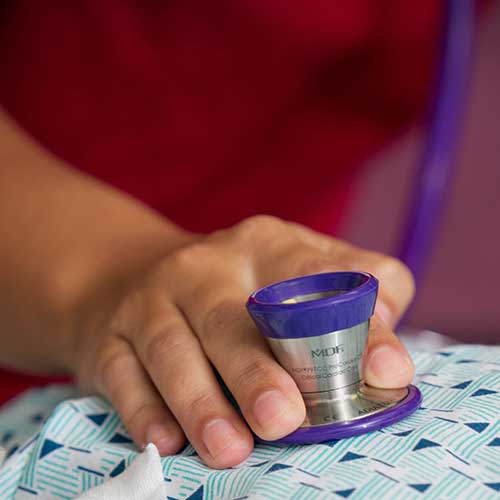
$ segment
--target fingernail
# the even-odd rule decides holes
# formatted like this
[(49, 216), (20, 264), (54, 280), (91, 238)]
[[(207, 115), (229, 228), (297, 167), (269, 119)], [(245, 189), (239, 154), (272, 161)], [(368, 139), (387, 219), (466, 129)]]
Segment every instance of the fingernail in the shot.
[(411, 378), (413, 371), (413, 363), (407, 355), (389, 345), (381, 345), (374, 348), (370, 353), (367, 360), (365, 376), (368, 382), (372, 385), (385, 388), (392, 387), (400, 387), (406, 385)]
[(148, 429), (146, 435), (146, 443), (144, 447), (148, 444), (151, 443), (155, 444), (161, 456), (164, 456), (172, 453), (172, 440), (167, 429), (161, 425), (157, 424), (152, 424)]
[(211, 456), (215, 458), (229, 448), (237, 448), (246, 446), (242, 440), (240, 435), (229, 421), (222, 419), (216, 419), (209, 422), (205, 427), (202, 434), (202, 439)]
[(291, 410), (291, 406), (289, 400), (280, 392), (276, 390), (273, 390), (262, 393), (257, 399), (254, 406), (254, 414), (256, 419), (261, 427), (267, 427), (272, 421)]

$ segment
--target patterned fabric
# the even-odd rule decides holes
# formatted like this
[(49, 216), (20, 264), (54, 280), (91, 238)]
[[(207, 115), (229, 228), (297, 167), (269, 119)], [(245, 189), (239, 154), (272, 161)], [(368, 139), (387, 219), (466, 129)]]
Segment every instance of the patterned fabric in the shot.
[[(370, 434), (316, 445), (283, 447), (258, 445), (248, 460), (237, 467), (224, 470), (213, 470), (205, 466), (190, 445), (177, 455), (162, 460), (167, 499), (233, 499), (260, 498), (281, 500), (333, 498), (344, 499), (476, 499), (500, 498), (500, 347), (454, 346), (440, 352), (414, 354), (418, 375), (417, 382), (424, 396), (423, 407), (404, 421)], [(9, 449), (9, 457), (0, 471), (0, 499), (7, 500), (71, 499), (87, 489), (121, 473), (138, 454), (118, 417), (106, 402), (98, 398), (68, 399), (77, 396), (73, 389), (55, 387), (30, 392), (0, 412), (0, 444)]]

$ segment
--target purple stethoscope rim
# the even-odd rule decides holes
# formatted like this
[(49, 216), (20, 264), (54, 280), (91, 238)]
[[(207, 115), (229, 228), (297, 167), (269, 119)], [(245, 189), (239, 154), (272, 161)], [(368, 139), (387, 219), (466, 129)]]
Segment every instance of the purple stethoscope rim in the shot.
[[(330, 276), (351, 276), (355, 275), (359, 276), (359, 280), (354, 286), (344, 290), (342, 294), (329, 297), (316, 299), (312, 301), (305, 302), (300, 305), (301, 308), (309, 308), (323, 307), (328, 304), (350, 301), (353, 294), (371, 293), (371, 278), (374, 278), (369, 273), (363, 272), (342, 271), (338, 272), (327, 272), (315, 275), (311, 275), (291, 278), (262, 288), (254, 292), (248, 299), (248, 304), (255, 309), (259, 308), (288, 309), (297, 307), (297, 304), (291, 304), (283, 303), (282, 299), (294, 294), (290, 293), (280, 298), (273, 301), (261, 299), (262, 294), (276, 288), (283, 288), (288, 285), (300, 284), (305, 280), (318, 277), (327, 278)], [(295, 293), (317, 292), (318, 288), (311, 288), (311, 290), (305, 289), (296, 290)], [(330, 283), (329, 286), (324, 286), (324, 291), (329, 291), (332, 287)]]
[[(323, 273), (293, 278), (269, 285), (254, 292), (247, 301), (247, 308), (262, 334), (267, 337), (283, 339), (312, 337), (335, 331), (343, 330), (368, 321), (373, 313), (378, 287), (378, 280), (368, 273), (350, 271)], [(341, 293), (321, 298), (292, 304), (283, 302), (294, 296), (298, 296), (335, 290)]]
[(408, 385), (408, 395), (393, 406), (375, 413), (350, 421), (311, 427), (302, 427), (282, 438), (271, 441), (267, 441), (255, 436), (255, 440), (262, 444), (278, 445), (301, 444), (311, 444), (324, 442), (347, 438), (375, 431), (400, 421), (413, 413), (420, 407), (422, 400), (422, 395), (419, 389), (413, 385)]

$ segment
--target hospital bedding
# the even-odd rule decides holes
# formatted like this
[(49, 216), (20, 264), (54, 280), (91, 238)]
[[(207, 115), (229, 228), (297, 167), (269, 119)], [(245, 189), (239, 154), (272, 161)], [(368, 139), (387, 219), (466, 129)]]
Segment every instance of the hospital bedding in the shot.
[[(177, 455), (162, 459), (166, 499), (316, 499), (326, 498), (343, 499), (476, 499), (500, 498), (500, 347), (458, 345), (430, 353), (412, 352), (417, 368), (417, 383), (424, 396), (423, 406), (406, 420), (376, 432), (343, 440), (305, 446), (281, 446), (258, 445), (248, 460), (236, 467), (224, 470), (213, 470), (204, 465), (189, 444)], [(8, 449), (8, 457), (0, 471), (0, 500), (73, 499), (84, 491), (121, 474), (139, 452), (131, 442), (121, 422), (107, 402), (99, 398), (79, 398), (75, 388), (55, 386), (30, 391), (0, 410), (0, 445)]]

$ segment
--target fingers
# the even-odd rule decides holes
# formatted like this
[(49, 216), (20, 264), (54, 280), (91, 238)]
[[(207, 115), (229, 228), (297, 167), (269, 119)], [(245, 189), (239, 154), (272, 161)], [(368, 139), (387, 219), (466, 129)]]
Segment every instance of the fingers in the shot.
[(199, 314), (194, 317), (205, 318), (196, 324), (197, 331), (205, 351), (214, 364), (238, 403), (245, 419), (256, 434), (266, 440), (278, 439), (296, 430), (305, 420), (305, 406), (300, 393), (294, 381), (276, 361), (267, 346), (265, 339), (260, 335), (244, 307), (244, 300), (237, 300), (237, 294), (232, 294), (230, 299), (218, 298), (205, 314)]
[(344, 254), (339, 257), (339, 262), (346, 266), (350, 265), (351, 270), (365, 271), (375, 276), (379, 281), (379, 292), (376, 307), (376, 311), (386, 324), (393, 328), (395, 327), (413, 299), (415, 291), (415, 286), (413, 277), (410, 271), (404, 263), (393, 257), (388, 256), (375, 252), (371, 252), (359, 249), (355, 249), (347, 254)]
[(181, 314), (173, 305), (161, 304), (151, 316), (151, 320), (136, 339), (138, 354), (159, 392), (183, 429), (192, 444), (206, 463), (213, 467), (219, 468), (233, 466), (247, 458), (253, 447), (253, 439), (247, 427), (223, 394), (210, 365), (197, 339)]
[(389, 326), (394, 327), (404, 313), (414, 296), (414, 280), (408, 268), (398, 259), (375, 252), (364, 250), (343, 241), (318, 233), (298, 224), (287, 222), (268, 216), (256, 216), (248, 219), (234, 227), (234, 233), (238, 242), (243, 242), (245, 249), (251, 248), (260, 284), (265, 284), (301, 275), (341, 270), (369, 272), (380, 280), (379, 299), (376, 310)]
[(274, 256), (269, 259), (269, 266), (260, 270), (259, 276), (262, 283), (272, 283), (296, 277), (322, 273), (350, 270), (335, 262), (331, 257), (317, 253), (308, 248), (298, 248), (279, 255)]
[(367, 348), (363, 360), (363, 372), (366, 383), (375, 387), (384, 388), (396, 388), (403, 387), (411, 383), (414, 373), (414, 365), (407, 351), (400, 341), (388, 325), (381, 319), (379, 315), (375, 314), (372, 318), (371, 322)]
[(365, 250), (343, 241), (318, 233), (298, 224), (288, 223), (289, 229), (295, 234), (302, 244), (303, 260), (298, 269), (303, 274), (311, 274), (315, 272), (328, 272), (330, 268), (327, 262), (322, 262), (323, 258), (331, 263), (332, 270), (361, 271), (367, 272), (375, 276), (379, 281), (379, 299), (375, 309), (388, 325), (394, 328), (414, 298), (415, 286), (413, 276), (405, 264), (393, 257), (376, 252)]
[[(247, 296), (259, 286), (300, 275), (343, 270), (368, 271), (380, 279), (380, 291), (377, 312), (372, 321), (363, 367), (365, 379), (371, 385), (384, 388), (407, 386), (413, 375), (413, 365), (406, 351), (390, 328), (404, 312), (413, 295), (413, 282), (407, 269), (396, 260), (357, 248), (298, 226), (267, 217), (251, 219), (229, 231), (222, 231), (197, 244), (189, 245), (163, 260), (134, 293), (133, 300), (125, 301), (113, 330), (95, 349), (101, 353), (96, 367), (93, 386), (108, 397), (117, 410), (135, 442), (140, 446), (153, 441), (163, 455), (174, 453), (183, 445), (185, 434), (207, 465), (217, 468), (234, 466), (247, 458), (253, 448), (253, 436), (242, 418), (226, 399), (214, 374), (213, 364), (236, 399), (246, 421), (256, 434), (266, 440), (274, 440), (293, 432), (305, 419), (304, 402), (295, 382), (275, 360), (264, 339), (256, 329), (244, 307)], [(119, 335), (126, 331), (126, 338)]]
[(413, 277), (410, 271), (402, 262), (397, 259), (385, 256), (379, 256), (372, 266), (367, 262), (367, 267), (368, 271), (379, 279), (380, 286), (379, 295), (379, 300), (376, 306), (376, 310), (380, 316), (390, 327), (395, 328), (397, 324), (409, 306), (415, 294), (415, 285)]
[(100, 393), (107, 397), (117, 411), (135, 443), (141, 448), (153, 441), (162, 456), (176, 453), (183, 445), (185, 440), (183, 432), (151, 382), (146, 372), (127, 341), (118, 337), (111, 337), (104, 348), (101, 360), (98, 364), (95, 374), (96, 379), (95, 384)]

